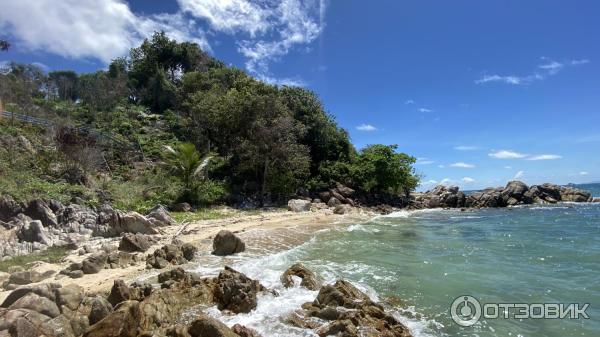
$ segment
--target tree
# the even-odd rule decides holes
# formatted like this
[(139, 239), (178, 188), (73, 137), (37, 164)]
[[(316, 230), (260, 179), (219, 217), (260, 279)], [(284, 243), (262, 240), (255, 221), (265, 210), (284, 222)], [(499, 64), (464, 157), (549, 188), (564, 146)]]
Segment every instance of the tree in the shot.
[(360, 189), (366, 192), (385, 193), (400, 193), (407, 194), (417, 187), (419, 180), (414, 171), (412, 166), (416, 161), (416, 159), (403, 153), (396, 153), (397, 145), (378, 145), (371, 145), (362, 150), (353, 166), (352, 171), (353, 179)]
[(8, 50), (10, 47), (10, 43), (8, 41), (4, 40), (0, 40), (0, 51), (8, 51)]
[(48, 74), (48, 77), (52, 87), (56, 92), (57, 97), (62, 100), (69, 100), (73, 101), (77, 99), (77, 92), (76, 92), (78, 76), (74, 71), (53, 71)]
[(206, 176), (205, 169), (211, 157), (201, 158), (194, 145), (190, 143), (181, 143), (174, 147), (165, 146), (165, 160), (168, 167), (182, 182), (186, 191), (190, 191), (194, 189), (195, 183), (197, 179), (202, 179)]

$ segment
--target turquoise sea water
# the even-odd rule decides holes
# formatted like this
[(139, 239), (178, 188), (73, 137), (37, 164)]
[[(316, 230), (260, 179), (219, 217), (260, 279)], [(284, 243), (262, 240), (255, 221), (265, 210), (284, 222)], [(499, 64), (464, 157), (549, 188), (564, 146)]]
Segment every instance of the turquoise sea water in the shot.
[[(269, 295), (260, 298), (258, 309), (247, 315), (225, 316), (215, 310), (211, 313), (230, 324), (241, 323), (255, 327), (266, 336), (315, 336), (312, 332), (290, 327), (281, 323), (282, 317), (315, 298), (316, 293), (299, 288), (282, 289), (278, 277), (292, 263), (302, 261), (328, 283), (340, 278), (348, 279), (377, 299), (389, 303), (396, 311), (397, 316), (410, 327), (416, 336), (600, 336), (600, 204), (582, 204), (564, 203), (550, 206), (532, 206), (507, 209), (486, 209), (462, 212), (458, 210), (431, 210), (412, 212), (405, 211), (375, 218), (365, 223), (341, 224), (333, 228), (307, 234), (298, 229), (298, 237), (306, 236), (307, 240), (298, 247), (283, 250), (275, 254), (237, 257), (230, 264), (278, 291), (282, 295), (276, 298)], [(471, 295), (485, 303), (591, 303), (587, 311), (591, 319), (570, 320), (512, 319), (481, 319), (474, 327), (460, 327), (449, 317), (452, 300), (461, 295)], [(256, 238), (260, 240), (260, 232), (255, 232)]]

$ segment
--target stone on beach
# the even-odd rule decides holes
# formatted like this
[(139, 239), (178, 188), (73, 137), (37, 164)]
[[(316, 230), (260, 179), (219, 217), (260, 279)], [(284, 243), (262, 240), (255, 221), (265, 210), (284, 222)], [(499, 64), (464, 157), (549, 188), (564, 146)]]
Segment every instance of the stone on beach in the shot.
[(234, 254), (239, 253), (245, 251), (245, 244), (240, 238), (230, 231), (226, 230), (220, 230), (217, 234), (213, 240), (213, 249), (212, 254), (215, 255), (222, 256)]
[(305, 212), (310, 211), (311, 201), (307, 200), (299, 199), (292, 199), (288, 201), (288, 209), (289, 211), (298, 212)]

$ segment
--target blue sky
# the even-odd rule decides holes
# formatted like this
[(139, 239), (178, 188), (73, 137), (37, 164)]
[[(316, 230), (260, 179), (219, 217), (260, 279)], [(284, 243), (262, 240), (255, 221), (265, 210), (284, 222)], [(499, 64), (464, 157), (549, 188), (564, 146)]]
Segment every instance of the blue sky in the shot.
[(419, 158), (416, 168), (424, 176), (422, 190), (442, 182), (470, 189), (501, 185), (514, 178), (533, 184), (548, 181), (560, 183), (600, 181), (600, 8), (599, 1), (555, 1), (551, 0), (509, 1), (371, 1), (299, 0), (186, 0), (158, 1), (4, 0), (0, 14), (0, 37), (7, 38), (14, 44), (10, 52), (0, 54), (0, 61), (36, 62), (49, 69), (73, 69), (82, 72), (105, 68), (110, 59), (124, 54), (154, 30), (164, 30), (179, 40), (195, 41), (216, 57), (272, 83), (301, 85), (318, 92), (327, 108), (350, 133), (354, 144), (359, 148), (372, 143), (398, 144), (400, 150)]

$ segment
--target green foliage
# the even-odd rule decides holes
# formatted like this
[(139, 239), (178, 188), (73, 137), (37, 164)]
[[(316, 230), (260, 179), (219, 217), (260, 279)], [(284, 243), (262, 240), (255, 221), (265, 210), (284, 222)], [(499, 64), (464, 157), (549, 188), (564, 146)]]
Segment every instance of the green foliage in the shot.
[(352, 175), (355, 182), (363, 191), (370, 192), (399, 193), (408, 193), (416, 188), (418, 184), (418, 180), (411, 165), (415, 163), (416, 159), (403, 153), (396, 153), (397, 145), (391, 145), (387, 146), (379, 144), (369, 146), (362, 150), (352, 168)]
[[(278, 201), (295, 194), (299, 188), (326, 189), (340, 182), (366, 193), (406, 193), (416, 187), (418, 180), (412, 168), (415, 158), (396, 152), (396, 146), (373, 145), (357, 153), (351, 142), (347, 131), (338, 126), (333, 116), (326, 112), (320, 99), (314, 92), (303, 88), (270, 85), (253, 78), (240, 69), (227, 67), (204, 52), (195, 44), (171, 40), (161, 31), (130, 51), (129, 57), (114, 59), (106, 71), (78, 75), (70, 71), (52, 72), (47, 76), (36, 66), (11, 64), (7, 72), (0, 73), (0, 96), (14, 112), (34, 112), (39, 117), (51, 119), (66, 127), (81, 126), (92, 128), (108, 136), (109, 141), (99, 140), (89, 152), (83, 147), (74, 152), (36, 134), (29, 137), (40, 148), (35, 154), (27, 155), (12, 148), (0, 149), (1, 192), (8, 191), (18, 198), (29, 198), (39, 195), (67, 200), (73, 195), (84, 196), (95, 203), (99, 180), (101, 189), (109, 193), (118, 208), (144, 211), (158, 203), (168, 204), (177, 200), (206, 205), (247, 198)], [(74, 166), (90, 177), (79, 184), (69, 184), (63, 174)], [(102, 165), (82, 165), (83, 161), (95, 164), (99, 157)], [(204, 161), (200, 154), (208, 154)]]

